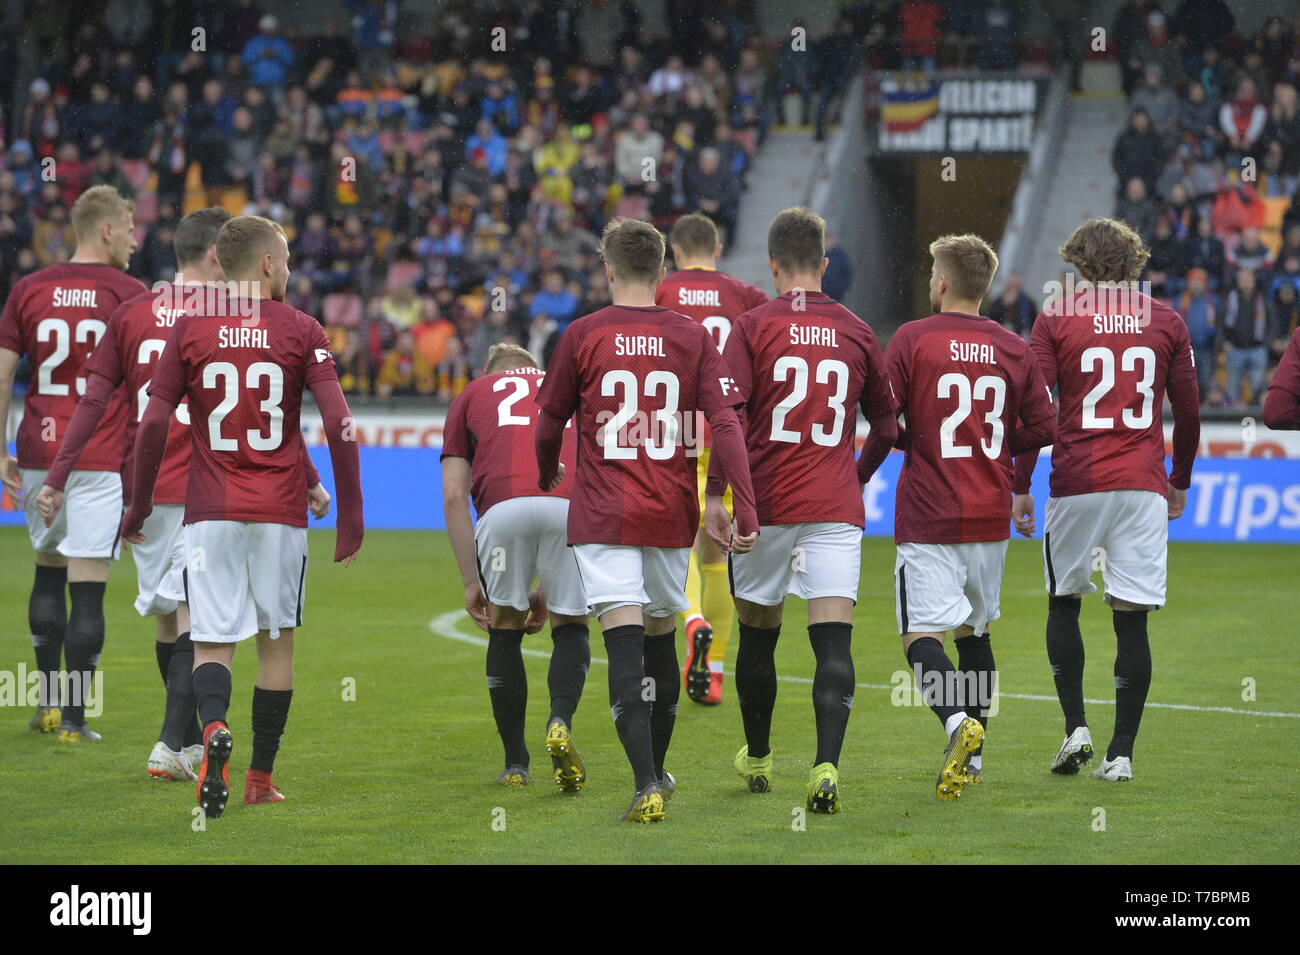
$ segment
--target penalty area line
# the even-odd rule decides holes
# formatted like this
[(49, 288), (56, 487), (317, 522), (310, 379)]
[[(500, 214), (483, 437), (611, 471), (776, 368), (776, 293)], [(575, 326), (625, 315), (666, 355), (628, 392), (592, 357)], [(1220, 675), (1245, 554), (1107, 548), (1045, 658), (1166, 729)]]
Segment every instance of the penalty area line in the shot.
[[(459, 624), (470, 619), (464, 610), (448, 611), (435, 617), (428, 622), (429, 630), (438, 636), (485, 649), (489, 643), (486, 637), (461, 631)], [(1228, 707), (1211, 707), (1183, 704), (1148, 702), (1144, 706), (1149, 709), (1161, 709), (1207, 713), (1221, 713), (1272, 718), (1291, 718), (1300, 719), (1300, 713), (1273, 711), (1257, 711)], [(1022, 694), (997, 691), (1000, 698), (1057, 703), (1057, 697), (1040, 694)], [(887, 690), (892, 691), (898, 689), (897, 684), (855, 683), (857, 689)], [(809, 685), (814, 681), (809, 678), (778, 675), (777, 680), (782, 682)], [(551, 656), (550, 652), (522, 646), (521, 651), (524, 655), (547, 659)], [(1085, 699), (1087, 705), (1115, 706), (1115, 700)], [(590, 660), (592, 664), (607, 665), (607, 660), (593, 655)]]

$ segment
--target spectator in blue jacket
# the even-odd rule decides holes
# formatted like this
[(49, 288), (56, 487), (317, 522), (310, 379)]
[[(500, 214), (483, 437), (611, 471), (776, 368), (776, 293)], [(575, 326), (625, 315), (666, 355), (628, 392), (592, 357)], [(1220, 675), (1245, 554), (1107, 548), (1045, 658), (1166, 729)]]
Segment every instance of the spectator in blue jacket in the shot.
[(273, 15), (267, 14), (259, 22), (259, 34), (250, 39), (243, 49), (242, 58), (247, 69), (251, 84), (276, 89), (284, 86), (288, 71), (294, 61), (294, 53), (287, 41), (277, 34), (278, 22)]
[(482, 149), (485, 155), (487, 172), (493, 177), (501, 176), (505, 171), (509, 150), (509, 143), (488, 118), (478, 120), (475, 134), (466, 139), (465, 156), (468, 160), (476, 149)]
[(565, 287), (563, 274), (558, 269), (551, 269), (544, 277), (542, 289), (534, 297), (529, 313), (530, 320), (543, 314), (555, 321), (561, 332), (575, 319), (579, 302), (575, 295)]

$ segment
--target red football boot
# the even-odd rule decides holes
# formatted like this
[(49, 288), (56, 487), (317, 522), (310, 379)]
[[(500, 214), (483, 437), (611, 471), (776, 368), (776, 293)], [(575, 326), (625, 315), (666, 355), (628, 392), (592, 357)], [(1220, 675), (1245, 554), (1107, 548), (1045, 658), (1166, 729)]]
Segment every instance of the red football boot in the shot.
[(228, 764), (233, 748), (233, 738), (225, 723), (217, 721), (206, 726), (203, 731), (204, 753), (198, 777), (197, 788), (198, 802), (208, 818), (219, 818), (224, 810), (229, 796), (229, 777)]
[(695, 702), (705, 704), (720, 702), (720, 684), (716, 701), (709, 699), (713, 692), (713, 676), (710, 669), (708, 654), (712, 642), (713, 632), (707, 621), (700, 617), (694, 617), (686, 624), (687, 654), (684, 676), (684, 685), (688, 695)]
[(275, 786), (272, 781), (270, 772), (248, 769), (246, 777), (243, 803), (249, 805), (281, 802), (286, 798)]

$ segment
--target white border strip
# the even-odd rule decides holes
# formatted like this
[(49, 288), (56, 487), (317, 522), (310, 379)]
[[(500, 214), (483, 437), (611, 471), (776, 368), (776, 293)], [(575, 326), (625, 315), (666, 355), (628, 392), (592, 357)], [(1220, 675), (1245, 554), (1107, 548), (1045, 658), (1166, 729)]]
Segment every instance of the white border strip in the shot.
[[(428, 628), (436, 635), (477, 647), (486, 648), (488, 644), (487, 637), (462, 632), (458, 626), (461, 621), (470, 619), (464, 610), (455, 610), (438, 615), (429, 621)], [(1208, 707), (1191, 705), (1147, 702), (1146, 708), (1211, 713), (1222, 713), (1273, 718), (1300, 718), (1300, 713), (1269, 711), (1259, 711), (1228, 707)], [(1001, 698), (1058, 703), (1057, 697), (1045, 695), (998, 692)], [(856, 683), (856, 688), (894, 691), (899, 688), (894, 684)], [(813, 682), (810, 678), (777, 675), (778, 681), (808, 685)], [(524, 647), (521, 653), (535, 657), (549, 659), (551, 652)], [(1115, 706), (1115, 700), (1085, 699), (1085, 704)], [(608, 664), (605, 659), (593, 656), (590, 661), (594, 664)]]

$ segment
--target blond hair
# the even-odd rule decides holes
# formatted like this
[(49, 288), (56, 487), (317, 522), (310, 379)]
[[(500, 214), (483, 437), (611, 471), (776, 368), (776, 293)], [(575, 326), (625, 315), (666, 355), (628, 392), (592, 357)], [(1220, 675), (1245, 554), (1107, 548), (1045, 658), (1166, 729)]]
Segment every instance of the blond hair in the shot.
[(1150, 255), (1139, 235), (1125, 222), (1111, 218), (1098, 218), (1090, 220), (1079, 227), (1059, 250), (1062, 259), (1076, 267), (1083, 278), (1091, 282), (1132, 282), (1138, 279)]
[(665, 239), (656, 227), (645, 221), (629, 218), (614, 218), (606, 226), (603, 233), (599, 252), (605, 263), (612, 267), (616, 277), (621, 281), (633, 284), (654, 285), (661, 275), (665, 253)]
[(91, 239), (96, 233), (100, 225), (106, 221), (118, 220), (133, 211), (133, 202), (125, 198), (112, 185), (98, 185), (85, 190), (72, 205), (71, 218), (79, 245)]
[(263, 255), (267, 254), (271, 245), (277, 237), (285, 239), (285, 232), (277, 222), (260, 216), (246, 215), (231, 218), (221, 228), (216, 241), (217, 258), (228, 278), (235, 279), (247, 278)]
[(999, 264), (997, 254), (983, 238), (973, 234), (943, 236), (930, 243), (929, 252), (939, 267), (940, 273), (947, 278), (954, 293), (962, 299), (978, 302), (986, 295)]
[(792, 207), (779, 212), (769, 228), (768, 241), (768, 256), (783, 271), (792, 273), (813, 272), (819, 269), (825, 254), (825, 222), (822, 217), (804, 207)]
[(485, 365), (484, 374), (490, 374), (499, 371), (522, 367), (539, 368), (538, 362), (527, 349), (519, 345), (511, 343), (500, 343), (490, 346)]

